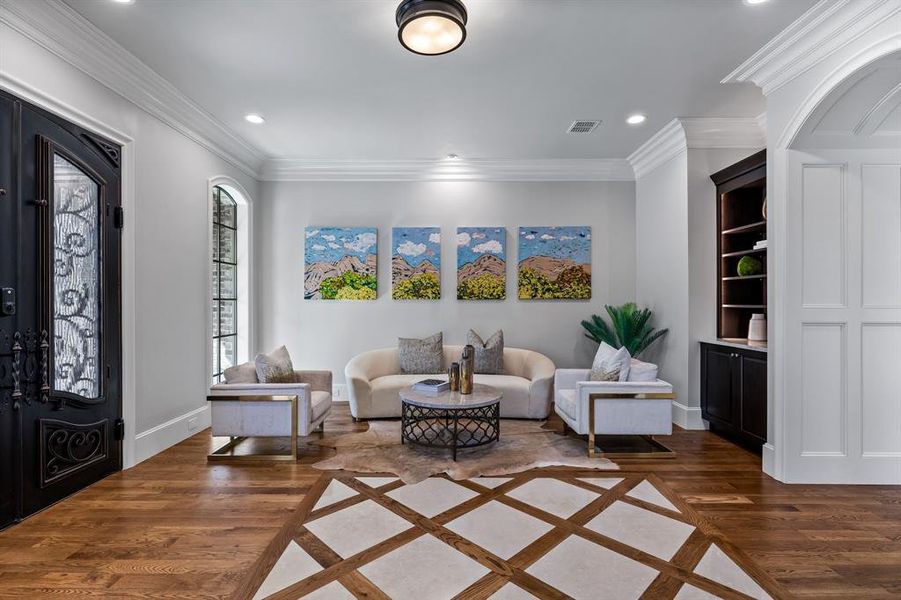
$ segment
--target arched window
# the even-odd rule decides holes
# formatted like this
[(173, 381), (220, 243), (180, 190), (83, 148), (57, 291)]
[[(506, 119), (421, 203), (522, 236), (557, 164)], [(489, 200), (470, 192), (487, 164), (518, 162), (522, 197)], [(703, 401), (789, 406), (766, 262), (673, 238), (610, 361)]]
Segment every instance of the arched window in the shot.
[(212, 206), (211, 319), (212, 344), (211, 379), (214, 384), (222, 380), (224, 370), (248, 359), (249, 339), (249, 246), (248, 207), (247, 202), (236, 188), (228, 185), (212, 185)]

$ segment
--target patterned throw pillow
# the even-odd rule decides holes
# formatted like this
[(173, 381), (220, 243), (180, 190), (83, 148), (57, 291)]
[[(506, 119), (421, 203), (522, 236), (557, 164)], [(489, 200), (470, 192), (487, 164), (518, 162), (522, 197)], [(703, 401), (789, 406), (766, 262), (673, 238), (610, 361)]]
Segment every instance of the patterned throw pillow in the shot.
[(627, 381), (631, 364), (631, 356), (625, 347), (615, 350), (611, 346), (602, 343), (594, 360), (589, 377), (589, 381)]
[(443, 347), (443, 334), (440, 332), (425, 339), (398, 338), (398, 358), (402, 374), (436, 374), (444, 372)]
[(475, 351), (474, 362), (474, 372), (478, 374), (503, 374), (504, 337), (502, 330), (499, 330), (486, 341), (483, 342), (482, 338), (475, 332), (470, 329), (467, 335), (467, 344), (474, 346)]
[(256, 368), (257, 377), (260, 383), (295, 383), (295, 376), (291, 359), (285, 346), (282, 346), (268, 354), (258, 354), (254, 360)]

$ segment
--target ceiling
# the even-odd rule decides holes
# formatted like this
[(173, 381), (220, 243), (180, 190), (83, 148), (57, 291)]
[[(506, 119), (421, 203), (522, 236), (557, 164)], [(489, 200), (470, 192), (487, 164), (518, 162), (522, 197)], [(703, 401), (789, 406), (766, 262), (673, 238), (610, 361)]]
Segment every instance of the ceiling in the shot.
[[(673, 117), (752, 117), (764, 112), (763, 96), (752, 84), (719, 84), (723, 77), (814, 4), (816, 0), (776, 0), (750, 7), (741, 0), (469, 0), (468, 38), (462, 48), (445, 56), (425, 57), (406, 52), (396, 40), (395, 0), (137, 0), (131, 5), (106, 0), (67, 0), (68, 4), (266, 156), (277, 158), (345, 160), (432, 159), (454, 152), (465, 158), (520, 159), (625, 158)], [(590, 135), (574, 135), (564, 132), (574, 119), (600, 119), (604, 122)], [(625, 117), (635, 112), (648, 114), (647, 122), (637, 127), (624, 124)], [(252, 111), (265, 116), (266, 124), (255, 127), (242, 118)]]

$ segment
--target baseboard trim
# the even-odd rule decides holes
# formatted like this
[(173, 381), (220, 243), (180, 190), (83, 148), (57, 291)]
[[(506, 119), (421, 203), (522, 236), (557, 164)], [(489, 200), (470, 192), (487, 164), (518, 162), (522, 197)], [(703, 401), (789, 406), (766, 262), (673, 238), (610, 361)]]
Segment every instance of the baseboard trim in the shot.
[(691, 430), (704, 430), (708, 429), (707, 423), (702, 419), (700, 407), (688, 407), (674, 400), (672, 403), (672, 422), (684, 429)]
[(775, 478), (775, 449), (773, 445), (769, 443), (767, 443), (762, 446), (762, 468), (763, 472)]
[[(135, 465), (188, 438), (198, 432), (210, 427), (210, 413), (208, 404), (204, 402), (203, 406), (172, 419), (136, 435), (135, 440)], [(197, 418), (196, 424), (192, 427), (188, 421)]]

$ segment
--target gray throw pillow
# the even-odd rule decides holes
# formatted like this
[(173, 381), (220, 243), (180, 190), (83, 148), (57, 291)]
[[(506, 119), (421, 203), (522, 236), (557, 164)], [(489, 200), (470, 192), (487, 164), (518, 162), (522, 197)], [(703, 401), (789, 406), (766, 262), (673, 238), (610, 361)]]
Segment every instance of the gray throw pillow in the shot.
[(486, 341), (483, 342), (482, 338), (473, 330), (469, 330), (467, 337), (467, 344), (474, 346), (475, 352), (474, 363), (474, 372), (478, 374), (503, 374), (504, 339), (502, 330), (499, 330)]
[(422, 339), (398, 338), (398, 356), (401, 372), (405, 374), (436, 374), (444, 372), (443, 347), (443, 334), (439, 332), (432, 336)]
[(256, 366), (254, 362), (249, 361), (226, 369), (223, 373), (225, 384), (250, 383), (259, 383), (257, 375)]
[(257, 376), (260, 383), (295, 383), (295, 377), (292, 362), (285, 346), (282, 346), (268, 354), (258, 354), (255, 358), (255, 364)]

